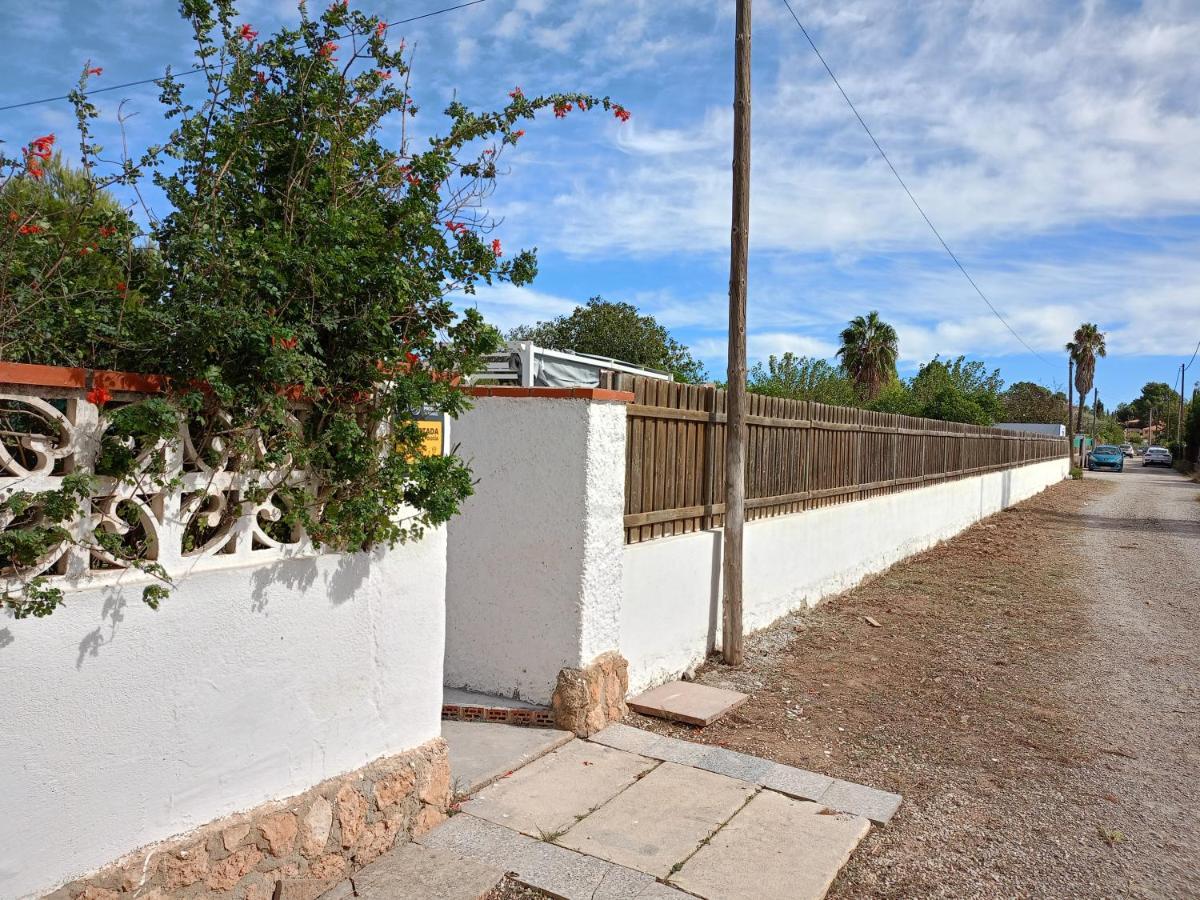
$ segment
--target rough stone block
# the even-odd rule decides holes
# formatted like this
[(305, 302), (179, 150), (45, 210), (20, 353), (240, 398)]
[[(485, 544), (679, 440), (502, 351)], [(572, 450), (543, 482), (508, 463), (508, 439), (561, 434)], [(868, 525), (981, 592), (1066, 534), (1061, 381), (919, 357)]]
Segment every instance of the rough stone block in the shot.
[(557, 726), (583, 737), (596, 733), (609, 723), (618, 721), (628, 713), (625, 696), (628, 691), (628, 663), (618, 652), (611, 651), (598, 657), (583, 669), (565, 668), (560, 671), (551, 704)]

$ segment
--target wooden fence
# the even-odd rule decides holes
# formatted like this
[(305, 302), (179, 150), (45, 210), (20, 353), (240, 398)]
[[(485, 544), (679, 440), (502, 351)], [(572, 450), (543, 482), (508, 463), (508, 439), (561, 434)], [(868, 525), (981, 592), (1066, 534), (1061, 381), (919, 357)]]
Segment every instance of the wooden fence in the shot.
[[(792, 513), (1066, 456), (1067, 440), (1005, 430), (749, 394), (747, 424), (746, 520)], [(602, 385), (635, 393), (627, 415), (625, 530), (627, 544), (721, 526), (723, 515), (726, 392), (709, 386), (680, 384), (615, 373)]]

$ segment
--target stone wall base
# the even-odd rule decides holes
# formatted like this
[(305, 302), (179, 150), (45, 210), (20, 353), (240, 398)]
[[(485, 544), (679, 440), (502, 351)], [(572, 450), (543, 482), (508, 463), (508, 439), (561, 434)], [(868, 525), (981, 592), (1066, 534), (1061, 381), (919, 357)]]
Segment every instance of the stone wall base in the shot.
[(311, 900), (396, 845), (428, 831), (446, 818), (450, 795), (450, 772), (446, 743), (440, 737), (409, 751), (376, 761), (359, 770), (323, 782), (303, 794), (210, 823), (185, 836), (140, 849), (92, 875), (66, 885), (48, 896), (56, 900), (131, 900), (135, 891), (139, 900), (194, 897), (220, 893), (238, 900)]
[(621, 720), (628, 712), (625, 698), (628, 691), (628, 662), (619, 652), (610, 651), (599, 656), (585, 668), (565, 668), (560, 670), (551, 703), (556, 725), (563, 730), (569, 730), (582, 737), (587, 737), (601, 730), (609, 723)]

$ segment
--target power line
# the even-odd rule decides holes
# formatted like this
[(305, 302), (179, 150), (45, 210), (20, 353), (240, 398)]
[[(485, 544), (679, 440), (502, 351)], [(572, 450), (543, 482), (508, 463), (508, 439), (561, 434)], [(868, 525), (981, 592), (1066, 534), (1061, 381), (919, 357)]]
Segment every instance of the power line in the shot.
[(1184, 368), (1185, 372), (1191, 365), (1195, 360), (1198, 354), (1200, 354), (1200, 341), (1198, 341), (1196, 349), (1193, 353), (1191, 358)]
[(788, 0), (783, 0), (784, 4), (819, 60), (871, 141), (912, 203), (946, 252), (982, 300), (996, 317), (1016, 339), (1023, 346), (1038, 359), (1048, 365), (1052, 365), (1024, 340), (987, 297), (950, 247), (905, 182), (844, 89), (807, 30), (798, 17)]
[[(487, 0), (470, 0), (454, 6), (447, 7), (404, 19), (386, 23), (387, 27), (392, 27), (407, 24), (487, 2)], [(85, 96), (149, 84), (155, 84), (164, 81), (168, 76), (163, 76), (143, 79), (95, 88), (84, 92)], [(70, 94), (31, 100), (0, 106), (0, 112), (70, 99)], [(214, 68), (214, 66), (204, 65), (171, 74), (170, 78), (184, 77)]]

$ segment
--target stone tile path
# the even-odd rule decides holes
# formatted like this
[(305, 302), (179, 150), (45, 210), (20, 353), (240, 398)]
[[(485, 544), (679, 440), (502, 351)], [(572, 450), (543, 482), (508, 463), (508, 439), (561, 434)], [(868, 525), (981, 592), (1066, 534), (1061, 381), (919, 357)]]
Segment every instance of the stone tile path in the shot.
[(490, 723), (442, 721), (442, 733), (448, 745), (451, 770), (451, 782), (456, 795), (474, 794), (484, 787), (574, 739), (574, 735), (564, 731)]
[(590, 739), (613, 748), (660, 760), (693, 766), (755, 783), (769, 789), (801, 799), (813, 800), (836, 811), (862, 816), (878, 824), (886, 824), (900, 807), (902, 796), (765, 760), (722, 748), (696, 744), (655, 734), (615, 723)]
[[(359, 896), (405, 898), (424, 889), (431, 900), (476, 900), (481, 883), (509, 871), (522, 882), (566, 900), (687, 900), (799, 900), (822, 897), (874, 821), (884, 824), (899, 807), (901, 797), (734, 752), (660, 736), (621, 725), (610, 726), (588, 741), (554, 738), (561, 743), (519, 744), (498, 725), (447, 723), (477, 730), (451, 735), (451, 762), (455, 766), (455, 742), (476, 741), (469, 753), (477, 770), (510, 772), (474, 794), (449, 821), (407, 847), (392, 852), (354, 876), (357, 884), (379, 866), (394, 874), (409, 869), (404, 891)], [(436, 871), (438, 859), (464, 871), (460, 881)], [(501, 747), (535, 759), (525, 764), (500, 759)], [(492, 756), (482, 765), (479, 743), (490, 747)]]

